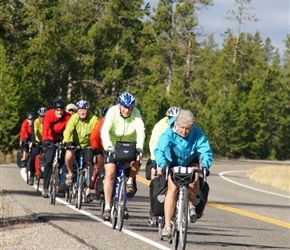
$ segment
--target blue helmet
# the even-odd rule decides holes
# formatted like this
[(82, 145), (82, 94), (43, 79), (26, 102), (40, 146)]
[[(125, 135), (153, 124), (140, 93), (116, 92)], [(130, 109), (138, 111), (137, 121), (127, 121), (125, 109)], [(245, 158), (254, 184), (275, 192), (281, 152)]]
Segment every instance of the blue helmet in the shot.
[(109, 109), (110, 108), (104, 108), (101, 112), (102, 116), (104, 117)]
[(124, 92), (120, 94), (118, 98), (118, 103), (122, 105), (123, 106), (129, 106), (131, 107), (135, 105), (135, 99), (133, 95), (128, 92)]
[(76, 107), (79, 109), (88, 109), (90, 106), (88, 101), (84, 100), (81, 100), (76, 103)]
[(37, 112), (40, 116), (44, 116), (46, 114), (47, 110), (47, 108), (46, 107), (42, 107), (40, 108), (39, 108)]

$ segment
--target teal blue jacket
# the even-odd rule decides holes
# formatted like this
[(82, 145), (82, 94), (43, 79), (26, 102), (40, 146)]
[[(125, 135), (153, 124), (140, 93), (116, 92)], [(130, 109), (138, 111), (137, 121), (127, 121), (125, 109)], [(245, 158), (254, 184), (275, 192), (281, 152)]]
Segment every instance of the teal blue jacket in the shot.
[(154, 151), (155, 158), (156, 162), (159, 167), (164, 168), (169, 162), (174, 166), (187, 166), (198, 156), (200, 156), (200, 160), (203, 167), (209, 169), (212, 163), (213, 159), (213, 154), (210, 147), (209, 142), (203, 132), (199, 127), (195, 125), (187, 137), (182, 137), (175, 131), (174, 127), (176, 118), (172, 118), (169, 122), (169, 126), (160, 137)]

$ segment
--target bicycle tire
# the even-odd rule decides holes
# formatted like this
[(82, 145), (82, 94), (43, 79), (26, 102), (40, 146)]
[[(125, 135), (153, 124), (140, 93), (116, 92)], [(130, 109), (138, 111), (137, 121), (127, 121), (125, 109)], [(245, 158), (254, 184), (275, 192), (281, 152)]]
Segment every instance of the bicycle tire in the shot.
[(188, 206), (189, 198), (188, 189), (186, 188), (183, 193), (184, 194), (182, 207), (181, 213), (182, 211), (181, 222), (178, 226), (179, 226), (178, 230), (179, 234), (179, 249), (180, 249), (184, 250), (186, 246), (187, 233), (188, 225)]
[(29, 157), (26, 162), (26, 183), (29, 184), (29, 182), (30, 172), (28, 168), (29, 168), (28, 164), (29, 160), (28, 162), (29, 159)]
[(52, 204), (55, 205), (56, 201), (56, 186), (58, 182), (59, 178), (58, 166), (57, 168), (57, 166), (53, 167), (55, 168), (53, 178), (52, 193)]
[(111, 218), (112, 228), (115, 229), (117, 224), (117, 214), (116, 203), (114, 200), (111, 210)]
[(105, 202), (104, 197), (102, 197), (100, 203), (101, 209), (101, 213), (102, 215), (105, 209)]
[(36, 190), (39, 191), (40, 179), (41, 178), (36, 178), (37, 188)]
[(81, 170), (79, 176), (78, 191), (77, 199), (78, 207), (76, 207), (80, 210), (82, 206), (83, 192), (83, 170)]
[(119, 186), (119, 190), (118, 205), (118, 211), (117, 222), (118, 230), (121, 231), (123, 227), (124, 219), (124, 215), (126, 203), (126, 187), (125, 176), (123, 176), (121, 180), (121, 182)]

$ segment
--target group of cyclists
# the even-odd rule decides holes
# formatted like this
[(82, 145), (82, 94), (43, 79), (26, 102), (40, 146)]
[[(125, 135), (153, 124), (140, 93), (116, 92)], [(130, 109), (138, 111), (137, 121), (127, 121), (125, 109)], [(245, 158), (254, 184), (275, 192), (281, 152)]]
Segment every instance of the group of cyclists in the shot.
[[(70, 149), (69, 145), (76, 145), (87, 149), (84, 154), (84, 160), (85, 166), (93, 166), (97, 168), (103, 165), (105, 170), (104, 187), (105, 206), (102, 215), (104, 220), (110, 220), (111, 214), (111, 206), (112, 188), (116, 174), (116, 161), (112, 155), (116, 141), (127, 141), (136, 142), (136, 149), (138, 153), (142, 152), (145, 139), (145, 128), (140, 111), (136, 108), (134, 96), (128, 92), (124, 92), (119, 95), (115, 105), (102, 111), (102, 115), (100, 119), (89, 110), (90, 106), (88, 101), (82, 99), (75, 104), (66, 105), (65, 101), (61, 99), (54, 99), (53, 106), (49, 111), (46, 107), (39, 108), (37, 120), (34, 112), (29, 112), (26, 119), (22, 124), (20, 136), (20, 144), (23, 150), (23, 161), (27, 160), (27, 153), (30, 152), (30, 173), (29, 184), (33, 185), (35, 170), (34, 162), (37, 154), (44, 148), (45, 160), (43, 178), (43, 188), (42, 197), (49, 198), (48, 188), (52, 169), (52, 164), (56, 148), (48, 146), (62, 141), (66, 148), (61, 165), (65, 164), (68, 172), (64, 183), (69, 186), (73, 180), (73, 174), (74, 150)], [(171, 107), (166, 111), (166, 116), (157, 123), (152, 131), (149, 146), (152, 160), (156, 162), (156, 169), (152, 169), (151, 179), (159, 175), (165, 174), (168, 178), (168, 189), (164, 204), (165, 226), (162, 232), (162, 237), (171, 237), (170, 223), (174, 210), (178, 189), (177, 185), (172, 182), (170, 168), (174, 166), (190, 166), (199, 170), (200, 165), (209, 169), (213, 160), (213, 155), (208, 140), (201, 129), (195, 123), (195, 118), (191, 111), (181, 109), (177, 107)], [(127, 193), (132, 197), (136, 192), (133, 182), (140, 169), (140, 157), (138, 156), (135, 161), (125, 163), (125, 168), (131, 168), (127, 181)], [(199, 188), (198, 172), (194, 181), (189, 186), (190, 221), (195, 223), (196, 219), (195, 209), (193, 203)], [(88, 188), (85, 195), (90, 198), (90, 192)], [(128, 218), (128, 209), (125, 207), (125, 212)]]

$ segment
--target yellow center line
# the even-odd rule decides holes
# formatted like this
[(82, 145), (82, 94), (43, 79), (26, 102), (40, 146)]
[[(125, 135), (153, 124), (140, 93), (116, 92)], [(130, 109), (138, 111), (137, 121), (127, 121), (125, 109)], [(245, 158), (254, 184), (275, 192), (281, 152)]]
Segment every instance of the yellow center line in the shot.
[[(232, 207), (217, 203), (209, 201), (208, 200), (207, 205), (220, 209), (230, 212), (235, 213), (241, 215), (259, 220), (270, 223), (287, 228), (290, 228), (290, 223), (285, 222), (277, 220), (263, 216), (256, 214), (248, 212), (238, 209)], [(136, 177), (137, 181), (138, 181), (148, 186), (150, 185), (150, 181), (141, 177), (138, 174)]]

